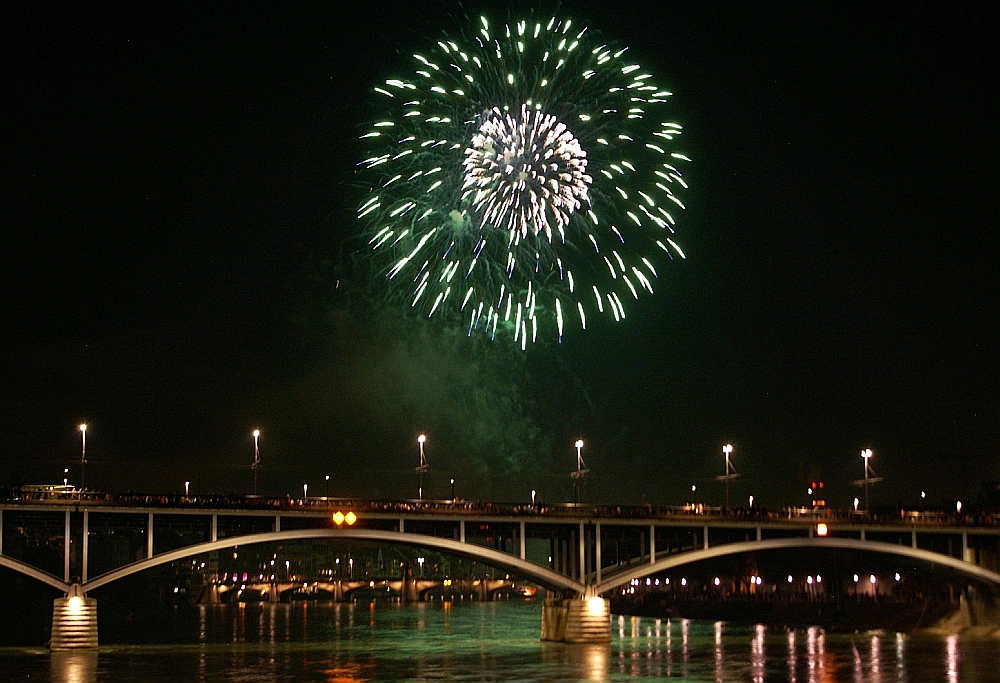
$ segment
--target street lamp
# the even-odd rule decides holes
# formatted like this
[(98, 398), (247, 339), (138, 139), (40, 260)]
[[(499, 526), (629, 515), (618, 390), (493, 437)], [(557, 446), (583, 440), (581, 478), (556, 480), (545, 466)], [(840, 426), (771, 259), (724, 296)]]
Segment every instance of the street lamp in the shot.
[(536, 490), (532, 488), (531, 493), (531, 503), (533, 509), (535, 505), (536, 495)]
[(730, 496), (729, 492), (730, 486), (730, 481), (740, 476), (739, 474), (731, 464), (730, 455), (733, 451), (733, 446), (727, 443), (723, 448), (723, 452), (725, 456), (725, 474), (715, 479), (725, 481), (725, 505), (728, 510), (729, 506)]
[(82, 440), (81, 463), (81, 490), (85, 489), (85, 476), (86, 454), (86, 436), (87, 426), (84, 422), (79, 425), (79, 430), (81, 433)]
[(254, 440), (254, 459), (252, 467), (254, 475), (254, 495), (258, 495), (258, 475), (260, 463), (259, 452), (259, 442), (260, 430), (256, 428), (252, 433)]
[(424, 452), (424, 444), (426, 441), (426, 437), (424, 434), (420, 434), (417, 438), (419, 450), (419, 465), (416, 469), (419, 475), (418, 499), (423, 500), (424, 476), (428, 470), (428, 466)]
[(325, 492), (326, 498), (329, 498), (329, 485), (330, 475), (325, 475)]
[(188, 497), (189, 493), (189, 486), (190, 482), (185, 480), (184, 484), (185, 488), (185, 497)]
[(570, 477), (575, 480), (574, 487), (575, 485), (576, 501), (578, 505), (581, 501), (582, 478), (589, 472), (582, 457), (582, 448), (585, 442), (579, 438), (574, 445), (577, 451), (577, 466), (575, 471), (570, 473)]
[(425, 558), (423, 557), (418, 557), (417, 559), (419, 567), (419, 577), (422, 578), (422, 569), (424, 564)]
[(303, 497), (306, 498), (308, 497), (308, 484), (304, 482), (303, 487)]
[(453, 502), (456, 500), (455, 491), (455, 479), (451, 477), (450, 481), (451, 487), (451, 498)]
[(882, 481), (881, 477), (876, 476), (874, 471), (870, 465), (870, 459), (873, 455), (872, 449), (864, 449), (860, 452), (864, 462), (864, 478), (853, 481), (854, 485), (863, 487), (865, 496), (865, 513), (869, 513), (869, 487), (873, 484)]

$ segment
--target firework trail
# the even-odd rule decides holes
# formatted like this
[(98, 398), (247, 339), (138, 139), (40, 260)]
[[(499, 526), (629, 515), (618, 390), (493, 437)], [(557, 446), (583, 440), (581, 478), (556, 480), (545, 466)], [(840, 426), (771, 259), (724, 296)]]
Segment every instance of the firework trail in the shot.
[(671, 93), (655, 84), (652, 74), (630, 59), (626, 47), (610, 46), (568, 20), (525, 21), (493, 27), (483, 17), (472, 33), (457, 40), (443, 40), (413, 55), (414, 73), (408, 77), (390, 78), (374, 89), (385, 112), (361, 138), (371, 149), (361, 164), (372, 189), (357, 211), (367, 227), (368, 244), (390, 293), (429, 317), (439, 316), (492, 338), (510, 338), (523, 349), (541, 333), (561, 339), (569, 324), (586, 329), (588, 316), (605, 315), (624, 320), (627, 302), (654, 290), (660, 264), (684, 253), (672, 238), (685, 184), (680, 167), (690, 159), (673, 149), (682, 127), (670, 119), (666, 106)]

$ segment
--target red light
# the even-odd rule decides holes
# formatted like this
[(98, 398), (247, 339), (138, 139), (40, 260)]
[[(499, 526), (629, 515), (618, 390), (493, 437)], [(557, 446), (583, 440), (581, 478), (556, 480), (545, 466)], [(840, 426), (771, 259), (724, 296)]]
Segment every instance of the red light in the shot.
[(822, 489), (824, 485), (822, 481), (820, 482), (819, 483), (819, 488), (821, 488)]

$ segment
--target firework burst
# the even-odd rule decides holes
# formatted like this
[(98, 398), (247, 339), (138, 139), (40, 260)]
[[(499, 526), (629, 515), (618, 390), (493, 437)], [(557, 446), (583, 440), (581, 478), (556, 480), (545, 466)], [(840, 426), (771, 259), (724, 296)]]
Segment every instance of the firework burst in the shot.
[(443, 40), (413, 56), (414, 74), (392, 79), (375, 88), (386, 112), (361, 139), (370, 144), (370, 155), (361, 163), (373, 188), (357, 212), (368, 227), (368, 244), (391, 293), (426, 315), (460, 322), (468, 332), (510, 339), (524, 347), (541, 333), (561, 339), (568, 324), (586, 329), (588, 315), (626, 316), (626, 303), (654, 290), (659, 261), (685, 256), (673, 239), (676, 211), (685, 208), (679, 196), (687, 186), (679, 167), (690, 159), (673, 148), (682, 126), (670, 120), (667, 105), (671, 93), (655, 84), (653, 76), (628, 57), (627, 48), (606, 44), (568, 20), (526, 21), (492, 27), (484, 17), (473, 33), (456, 40)]

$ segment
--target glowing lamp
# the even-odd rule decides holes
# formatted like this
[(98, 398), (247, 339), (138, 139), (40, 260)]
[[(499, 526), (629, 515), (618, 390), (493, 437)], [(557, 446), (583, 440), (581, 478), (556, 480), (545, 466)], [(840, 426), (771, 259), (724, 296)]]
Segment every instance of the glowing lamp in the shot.
[(345, 520), (345, 517), (343, 513), (338, 511), (333, 514), (333, 520), (338, 526), (342, 525)]
[(816, 529), (816, 535), (819, 536), (824, 537), (828, 535), (828, 528), (827, 524), (823, 523), (818, 523)]
[(354, 524), (357, 520), (357, 515), (350, 510), (344, 518), (344, 519), (349, 526)]

